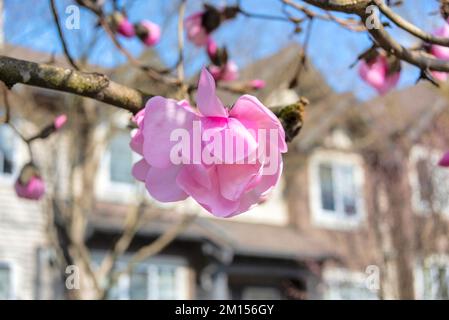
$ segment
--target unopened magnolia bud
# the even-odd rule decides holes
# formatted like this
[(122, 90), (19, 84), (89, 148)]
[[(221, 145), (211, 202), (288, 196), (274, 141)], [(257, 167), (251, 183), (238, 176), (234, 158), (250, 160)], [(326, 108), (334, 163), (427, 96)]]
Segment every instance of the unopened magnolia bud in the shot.
[(215, 41), (211, 38), (209, 38), (207, 44), (207, 52), (210, 58), (212, 59), (217, 56), (218, 48), (218, 47)]
[(135, 32), (133, 24), (128, 20), (126, 16), (119, 12), (114, 12), (111, 16), (111, 18), (112, 28), (118, 33), (126, 37), (133, 37), (135, 34)]
[(14, 186), (16, 193), (19, 197), (31, 200), (38, 200), (44, 195), (45, 191), (45, 185), (36, 166), (32, 163), (27, 163), (22, 169), (16, 182)]
[(259, 90), (265, 87), (266, 86), (266, 82), (264, 80), (260, 79), (254, 79), (249, 82), (250, 87), (255, 90)]
[(64, 114), (60, 114), (62, 115), (57, 116), (54, 120), (53, 124), (56, 130), (58, 130), (60, 129), (66, 124), (67, 120), (67, 116)]
[(147, 20), (143, 20), (134, 26), (136, 33), (139, 38), (144, 44), (148, 46), (152, 46), (158, 43), (160, 39), (161, 33), (161, 31), (159, 25)]
[(449, 152), (448, 152), (443, 155), (443, 156), (440, 160), (438, 164), (440, 166), (445, 167), (449, 167)]

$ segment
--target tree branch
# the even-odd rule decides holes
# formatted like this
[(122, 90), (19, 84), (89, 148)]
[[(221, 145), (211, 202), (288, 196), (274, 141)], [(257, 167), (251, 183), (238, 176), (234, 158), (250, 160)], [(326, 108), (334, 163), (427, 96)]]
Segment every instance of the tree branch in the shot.
[[(407, 49), (392, 38), (381, 23), (378, 23), (375, 28), (367, 29), (370, 34), (379, 46), (385, 50), (398, 58), (416, 66), (424, 70), (431, 70), (449, 72), (449, 62), (434, 58), (433, 56), (422, 51), (415, 51)], [(369, 14), (363, 11), (360, 14), (362, 21), (366, 21), (371, 18)]]
[[(130, 88), (112, 81), (105, 75), (97, 73), (87, 73), (59, 67), (45, 64), (40, 64), (23, 60), (16, 59), (0, 55), (0, 81), (3, 81), (10, 88), (18, 83), (69, 93), (90, 98), (130, 111), (134, 114), (143, 108), (146, 102), (152, 95), (145, 94), (138, 90)], [(297, 104), (286, 106), (272, 108), (272, 110), (278, 117), (283, 125), (285, 130), (288, 134), (288, 140), (291, 140), (298, 133), (303, 121), (302, 115), (305, 104), (300, 101)]]
[(424, 31), (418, 27), (411, 23), (406, 20), (399, 15), (394, 12), (390, 7), (385, 4), (383, 0), (374, 0), (374, 3), (378, 6), (380, 11), (396, 25), (414, 36), (426, 42), (430, 43), (449, 47), (449, 38), (437, 37), (430, 34)]
[(90, 98), (113, 105), (120, 108), (128, 110), (134, 113), (138, 112), (145, 104), (146, 100), (152, 96), (111, 81), (107, 76), (96, 73), (87, 73), (59, 67), (16, 59), (4, 56), (0, 56), (0, 80), (10, 87), (18, 83), (70, 93)]
[(50, 5), (54, 21), (57, 28), (58, 33), (63, 50), (66, 57), (72, 67), (76, 70), (80, 70), (79, 68), (72, 57), (68, 49), (68, 48), (59, 20), (59, 18), (56, 6), (54, 0), (50, 0)]

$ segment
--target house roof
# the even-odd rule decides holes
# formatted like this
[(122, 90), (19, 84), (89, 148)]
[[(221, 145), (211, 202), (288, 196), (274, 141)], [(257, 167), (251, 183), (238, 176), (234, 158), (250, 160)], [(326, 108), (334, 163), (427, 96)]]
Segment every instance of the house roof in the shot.
[[(240, 222), (199, 216), (184, 230), (179, 234), (178, 239), (200, 241), (207, 240), (233, 250), (234, 254), (257, 257), (265, 257), (296, 260), (304, 260), (309, 259), (322, 260), (334, 256), (328, 248), (318, 240), (299, 233), (293, 227)], [(97, 210), (90, 218), (90, 226), (95, 230), (113, 233), (121, 232), (124, 226), (126, 206), (114, 204), (102, 203), (97, 205)], [(179, 221), (180, 216), (167, 209), (153, 207), (148, 209), (148, 213), (155, 210), (160, 213), (157, 218), (153, 218), (147, 223), (143, 223), (137, 235), (151, 237), (159, 235)]]
[[(301, 71), (298, 75), (298, 68), (301, 62), (301, 54), (302, 50), (301, 46), (296, 43), (292, 43), (282, 49), (278, 52), (272, 55), (253, 62), (243, 68), (240, 72), (240, 80), (262, 79), (267, 83), (264, 88), (253, 93), (259, 100), (264, 101), (276, 90), (288, 88), (292, 81), (296, 79), (296, 85), (294, 89), (300, 96), (303, 95), (307, 97), (312, 104), (334, 93), (322, 76), (312, 65), (307, 63), (305, 67), (301, 69)], [(231, 104), (238, 98), (239, 94), (222, 91), (219, 94), (225, 104)]]

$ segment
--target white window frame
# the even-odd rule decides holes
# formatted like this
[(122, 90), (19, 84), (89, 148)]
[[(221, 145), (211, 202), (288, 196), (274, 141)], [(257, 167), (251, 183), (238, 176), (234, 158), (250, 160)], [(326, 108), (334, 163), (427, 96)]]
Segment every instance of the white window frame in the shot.
[[(309, 161), (309, 173), (310, 197), (311, 217), (314, 224), (320, 227), (345, 231), (356, 229), (362, 224), (365, 219), (364, 186), (364, 181), (363, 160), (361, 156), (357, 154), (326, 150), (317, 150), (311, 157)], [(342, 212), (334, 211), (329, 211), (322, 208), (321, 199), (321, 186), (319, 172), (320, 164), (341, 165), (353, 167), (354, 181), (357, 194), (356, 199), (357, 212), (352, 216), (348, 216)]]
[(8, 300), (12, 300), (16, 299), (17, 279), (16, 265), (12, 261), (6, 260), (0, 260), (0, 266), (9, 268), (10, 289)]
[[(189, 270), (187, 262), (184, 258), (171, 256), (159, 256), (139, 263), (133, 268), (136, 269), (145, 270), (148, 275), (147, 281), (149, 287), (152, 275), (154, 277), (158, 272), (157, 268), (166, 266), (175, 268), (176, 300), (184, 300), (191, 299), (190, 294), (190, 281)], [(130, 292), (131, 278), (130, 274), (121, 274), (118, 280), (117, 286), (118, 296), (118, 300), (130, 300)], [(127, 262), (131, 256), (130, 254), (126, 254), (122, 259), (117, 262), (117, 269), (123, 269), (127, 267)], [(156, 291), (152, 290), (148, 290), (148, 295), (146, 299), (151, 300), (159, 299), (159, 295), (152, 295)], [(96, 256), (101, 261), (104, 256), (105, 252), (101, 251), (96, 251), (93, 255), (94, 259)]]
[(430, 255), (426, 258), (422, 260), (417, 260), (415, 264), (414, 281), (414, 285), (416, 297), (418, 300), (431, 299), (436, 299), (433, 297), (429, 296), (426, 287), (424, 269), (425, 265), (427, 268), (429, 265), (436, 264), (445, 265), (447, 269), (447, 272), (449, 272), (449, 256), (445, 254), (433, 254), (435, 255)]
[[(366, 293), (372, 294), (372, 297), (369, 298), (373, 300), (378, 300), (378, 292), (369, 289), (367, 285), (368, 274), (362, 272), (345, 269), (345, 268), (332, 267), (330, 268), (326, 268), (323, 273), (324, 287), (323, 298), (326, 300), (339, 300), (343, 299), (339, 290), (343, 284), (350, 285), (356, 290), (366, 290)], [(366, 299), (366, 297), (356, 297), (352, 300), (362, 300)]]
[[(111, 140), (109, 140), (107, 144), (102, 158), (100, 164), (97, 175), (96, 188), (97, 198), (111, 202), (124, 203), (128, 203), (133, 201), (136, 199), (136, 195), (139, 188), (136, 181), (129, 183), (127, 183), (112, 181), (110, 174), (111, 154), (109, 144)], [(132, 156), (132, 164), (136, 163), (139, 159), (138, 155), (130, 149)], [(131, 141), (131, 134), (129, 134), (129, 138)]]
[[(424, 216), (428, 216), (432, 211), (428, 203), (422, 201), (420, 193), (420, 185), (418, 172), (417, 168), (417, 164), (419, 160), (429, 160), (430, 164), (434, 166), (435, 170), (449, 170), (448, 168), (442, 168), (438, 166), (438, 163), (443, 154), (444, 153), (438, 150), (430, 149), (420, 145), (412, 147), (409, 158), (410, 167), (409, 174), (409, 179), (412, 191), (412, 206), (413, 210), (416, 214)], [(444, 217), (449, 218), (449, 203), (441, 212)]]

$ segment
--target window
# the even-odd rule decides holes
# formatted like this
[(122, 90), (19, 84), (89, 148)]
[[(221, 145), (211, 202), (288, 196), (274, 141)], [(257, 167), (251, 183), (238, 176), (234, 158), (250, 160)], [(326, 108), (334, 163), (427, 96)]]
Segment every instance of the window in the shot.
[(8, 126), (4, 125), (0, 125), (0, 176), (9, 176), (13, 174), (14, 168), (14, 147), (13, 149), (14, 143), (14, 134), (12, 130)]
[(416, 147), (412, 149), (411, 158), (412, 168), (410, 177), (413, 193), (412, 198), (413, 206), (416, 212), (422, 214), (427, 214), (432, 212), (449, 214), (449, 186), (446, 182), (449, 180), (449, 171), (445, 168), (440, 168), (437, 164), (441, 155), (437, 152), (427, 150), (421, 147)]
[(130, 138), (129, 133), (121, 133), (114, 136), (110, 143), (109, 148), (110, 157), (109, 160), (109, 174), (111, 182), (132, 184), (134, 180), (131, 174), (131, 172), (133, 161), (133, 157), (132, 152), (129, 146)]
[(438, 300), (449, 300), (449, 260), (447, 256), (432, 256), (424, 261), (417, 273), (417, 292), (418, 296), (423, 299)]
[(325, 270), (324, 275), (325, 288), (324, 295), (324, 299), (331, 300), (374, 300), (378, 299), (377, 292), (368, 288), (366, 283), (367, 275), (361, 272), (352, 271), (345, 269), (333, 268), (329, 270)]
[(242, 295), (242, 299), (245, 300), (279, 300), (281, 299), (281, 295), (279, 290), (275, 288), (267, 287), (246, 287), (243, 291)]
[(360, 162), (356, 156), (337, 154), (333, 155), (327, 152), (321, 152), (311, 157), (311, 195), (313, 220), (318, 223), (331, 227), (346, 227), (355, 226), (359, 224), (363, 215), (362, 180), (362, 172)]
[[(131, 274), (126, 274), (121, 276), (116, 286), (109, 293), (108, 299), (114, 300), (119, 299), (130, 300), (163, 300), (188, 299), (187, 285), (188, 279), (186, 268), (183, 265), (167, 263), (142, 263), (137, 265)], [(126, 262), (122, 261), (119, 266), (126, 266)]]
[(132, 167), (134, 162), (137, 162), (137, 155), (134, 155), (129, 145), (131, 137), (129, 131), (121, 131), (113, 136), (108, 145), (101, 162), (97, 175), (96, 193), (99, 199), (105, 200), (110, 202), (127, 203), (135, 199), (137, 188), (137, 184), (135, 180), (132, 176)]
[(12, 298), (11, 271), (9, 265), (1, 263), (0, 264), (0, 300), (5, 300), (10, 299)]

